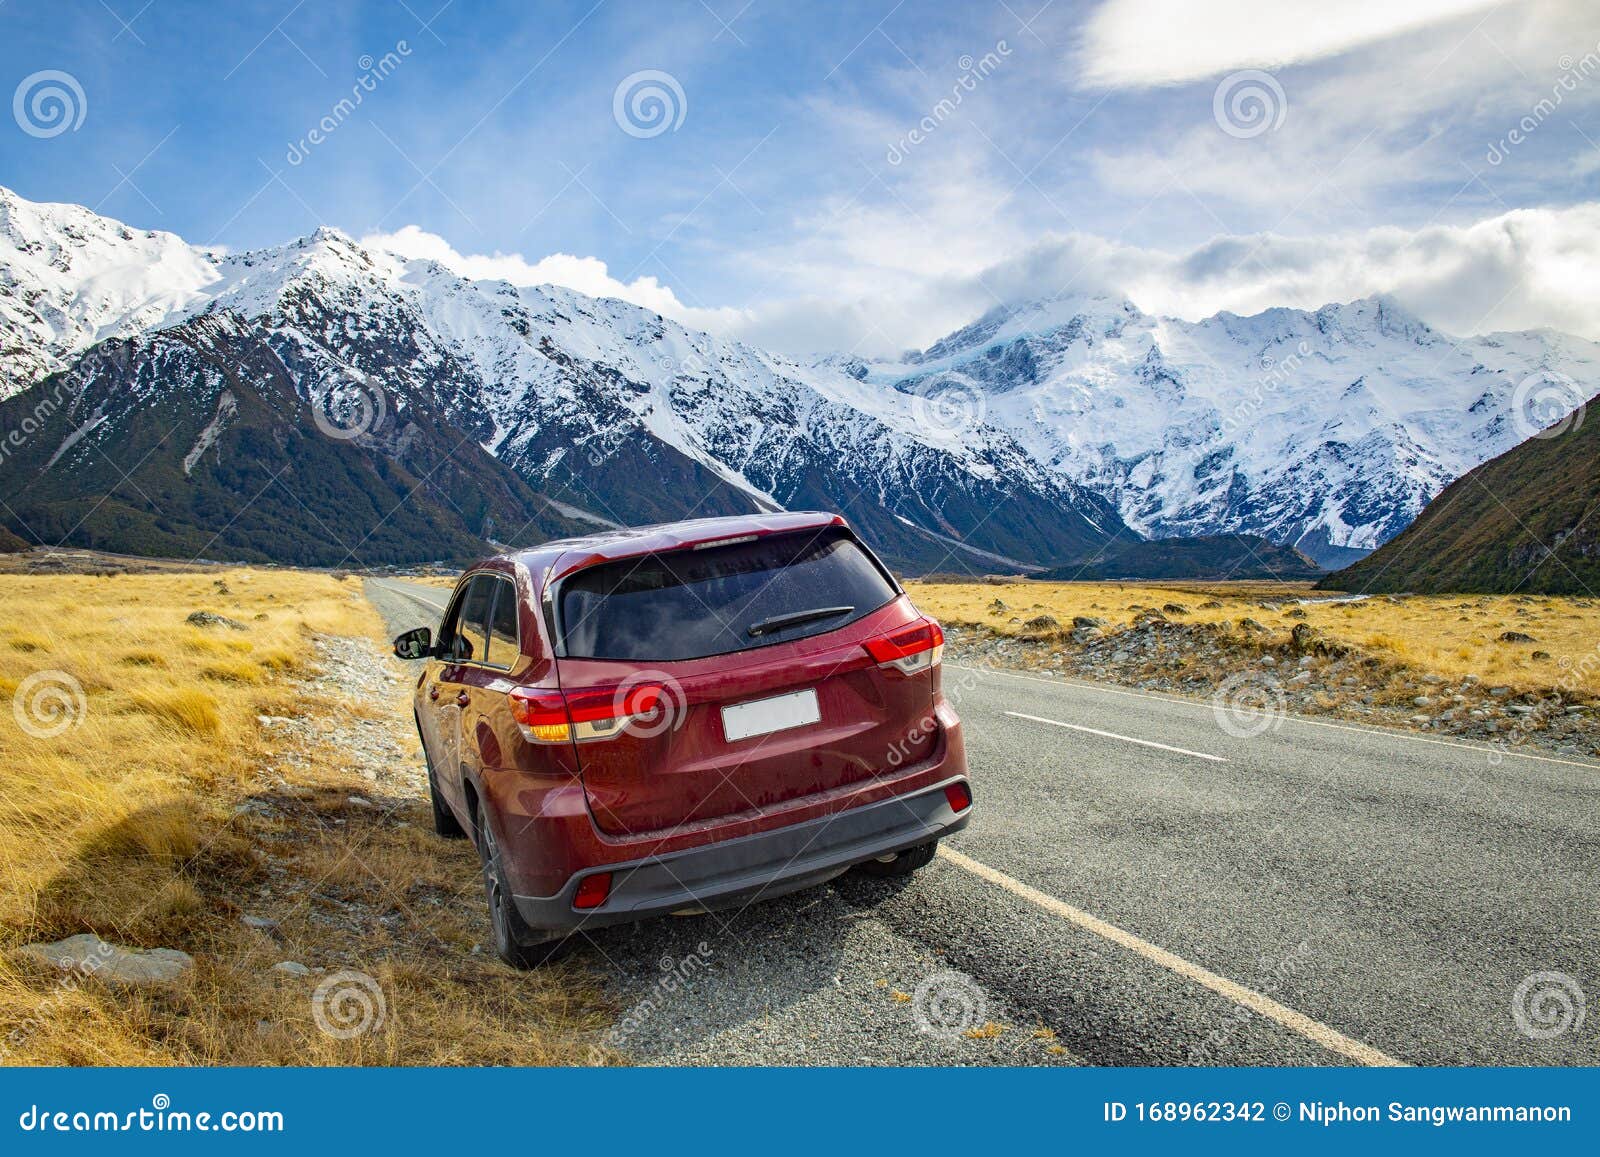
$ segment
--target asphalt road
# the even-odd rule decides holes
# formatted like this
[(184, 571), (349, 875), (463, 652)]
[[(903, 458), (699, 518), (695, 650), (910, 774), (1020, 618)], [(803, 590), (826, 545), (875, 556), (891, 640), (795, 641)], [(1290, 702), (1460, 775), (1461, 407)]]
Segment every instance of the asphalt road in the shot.
[[(661, 1063), (1600, 1064), (1600, 1007), (1583, 1017), (1584, 993), (1600, 1001), (1600, 766), (1289, 715), (1250, 738), (1224, 731), (1207, 702), (946, 663), (945, 689), (963, 719), (978, 810), (933, 864), (899, 887), (850, 874), (825, 887), (732, 913), (659, 921), (595, 934), (579, 953), (608, 975), (627, 1010), (614, 1042), (638, 1060)], [(368, 593), (396, 629), (436, 620), (444, 590), (373, 579)]]

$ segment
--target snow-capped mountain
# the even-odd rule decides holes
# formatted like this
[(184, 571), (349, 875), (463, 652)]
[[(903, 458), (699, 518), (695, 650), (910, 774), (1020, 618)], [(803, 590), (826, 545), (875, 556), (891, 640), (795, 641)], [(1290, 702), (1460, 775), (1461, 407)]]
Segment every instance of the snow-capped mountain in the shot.
[(332, 562), (428, 558), (580, 528), (783, 507), (841, 509), (899, 564), (916, 570), (1038, 568), (1078, 559), (1119, 538), (1247, 533), (1294, 545), (1326, 565), (1342, 564), (1393, 537), (1446, 485), (1600, 390), (1600, 346), (1548, 330), (1460, 339), (1437, 332), (1387, 299), (1189, 322), (1149, 316), (1124, 299), (1088, 297), (1001, 308), (930, 347), (888, 363), (837, 355), (807, 364), (686, 328), (639, 307), (556, 288), (467, 281), (434, 262), (367, 250), (333, 229), (265, 250), (228, 254), (191, 246), (171, 234), (135, 230), (78, 206), (33, 204), (0, 187), (0, 436), (0, 522), (28, 537), (140, 550)]
[(1037, 462), (1113, 502), (1130, 528), (1159, 538), (1246, 531), (1298, 548), (1328, 566), (1368, 552), (1405, 528), (1431, 498), (1466, 471), (1514, 446), (1600, 391), (1600, 345), (1549, 330), (1459, 338), (1435, 330), (1385, 297), (1309, 310), (1275, 309), (1248, 318), (1225, 312), (1195, 323), (1146, 315), (1126, 299), (1083, 297), (1001, 309), (928, 348), (892, 362), (858, 363), (852, 368), (866, 384), (948, 399), (1015, 436)]
[[(123, 525), (142, 547), (184, 553), (213, 521), (229, 526), (228, 548), (249, 558), (258, 506), (241, 453), (276, 462), (291, 474), (267, 472), (272, 496), (299, 470), (312, 470), (294, 499), (321, 488), (330, 451), (379, 524), (396, 469), (414, 476), (423, 494), (458, 508), (460, 528), (485, 539), (548, 534), (554, 525), (623, 523), (780, 507), (838, 508), (905, 566), (991, 569), (1070, 558), (1127, 532), (1110, 503), (1036, 463), (1011, 435), (980, 425), (958, 439), (921, 421), (919, 399), (683, 328), (644, 309), (552, 288), (466, 281), (434, 263), (368, 251), (331, 229), (274, 249), (226, 255), (190, 248), (168, 234), (140, 234), (75, 207), (32, 205), (0, 189), (0, 251), (8, 291), (0, 318), (0, 366), (19, 416), (42, 392), (59, 399), (40, 430), (0, 465), (0, 492), (22, 530), (48, 538), (28, 522), (112, 545)], [(361, 558), (364, 514), (330, 523), (325, 550), (295, 527), (295, 560)], [(493, 473), (486, 495), (437, 486), (435, 470)], [(374, 558), (403, 556), (409, 544), (388, 540)], [(438, 557), (435, 543), (420, 541), (412, 557)], [(244, 523), (226, 522), (234, 502)], [(330, 493), (328, 509), (351, 506)], [(73, 524), (81, 505), (87, 531)]]

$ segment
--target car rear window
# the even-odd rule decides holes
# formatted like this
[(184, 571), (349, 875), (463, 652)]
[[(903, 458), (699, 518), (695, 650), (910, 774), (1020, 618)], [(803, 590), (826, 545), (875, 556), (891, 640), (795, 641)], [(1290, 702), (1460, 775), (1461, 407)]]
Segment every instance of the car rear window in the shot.
[[(603, 564), (580, 571), (561, 583), (559, 612), (566, 654), (572, 657), (640, 661), (677, 661), (733, 652), (833, 631), (889, 603), (898, 593), (879, 567), (846, 530), (831, 527), (698, 550), (684, 550)], [(837, 613), (784, 625), (783, 617), (823, 610)]]

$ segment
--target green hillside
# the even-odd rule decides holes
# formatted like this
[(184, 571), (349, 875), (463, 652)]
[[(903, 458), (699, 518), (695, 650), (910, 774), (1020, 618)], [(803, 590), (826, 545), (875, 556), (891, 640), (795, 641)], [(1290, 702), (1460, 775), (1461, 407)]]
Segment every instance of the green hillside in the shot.
[(1600, 433), (1600, 410), (1594, 398), (1561, 425), (1468, 472), (1432, 501), (1409, 528), (1367, 558), (1322, 580), (1321, 587), (1363, 592), (1595, 594), (1600, 591)]

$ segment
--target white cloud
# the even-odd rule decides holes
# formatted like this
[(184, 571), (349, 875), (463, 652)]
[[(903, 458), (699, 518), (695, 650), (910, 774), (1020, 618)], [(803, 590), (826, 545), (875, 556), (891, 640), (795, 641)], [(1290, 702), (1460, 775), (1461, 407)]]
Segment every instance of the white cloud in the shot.
[[(559, 284), (588, 294), (623, 298), (712, 332), (791, 354), (847, 350), (866, 356), (886, 356), (929, 344), (1003, 302), (1021, 302), (1056, 296), (1126, 295), (1147, 312), (1196, 320), (1224, 310), (1246, 315), (1279, 306), (1308, 309), (1383, 293), (1447, 332), (1467, 334), (1548, 326), (1600, 341), (1600, 201), (1562, 208), (1518, 209), (1465, 226), (1383, 227), (1354, 232), (1294, 237), (1270, 234), (1218, 236), (1186, 253), (1126, 245), (1085, 234), (1051, 235), (984, 266), (967, 259), (921, 268), (880, 269), (895, 276), (849, 280), (851, 292), (830, 293), (810, 281), (791, 283), (791, 294), (737, 308), (699, 309), (684, 307), (670, 288), (646, 278), (625, 284), (612, 278), (598, 259), (555, 255), (532, 262), (517, 254), (461, 256), (442, 239), (413, 227), (363, 242), (409, 256), (430, 257), (471, 278), (507, 280), (518, 285)], [(859, 258), (852, 242), (843, 247)]]
[(429, 259), (470, 280), (502, 280), (518, 286), (558, 285), (595, 297), (621, 299), (690, 325), (708, 329), (733, 323), (735, 311), (706, 310), (684, 305), (671, 288), (648, 276), (625, 282), (611, 276), (606, 263), (597, 257), (555, 253), (531, 262), (521, 254), (496, 252), (490, 255), (461, 254), (445, 238), (410, 224), (397, 231), (364, 237), (360, 244), (408, 258)]
[(1243, 68), (1275, 68), (1333, 55), (1491, 7), (1495, 0), (1214, 0), (1108, 0), (1089, 18), (1078, 57), (1084, 84), (1114, 88), (1135, 88), (1189, 82)]

